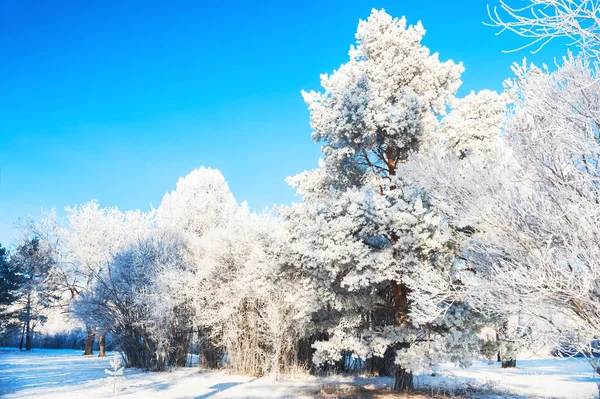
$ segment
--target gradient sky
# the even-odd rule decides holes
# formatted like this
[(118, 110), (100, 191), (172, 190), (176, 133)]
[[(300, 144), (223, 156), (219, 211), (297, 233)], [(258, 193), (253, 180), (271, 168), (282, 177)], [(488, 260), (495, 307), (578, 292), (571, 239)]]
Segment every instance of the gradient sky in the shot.
[(385, 8), (392, 16), (406, 16), (411, 25), (421, 19), (427, 32), (423, 43), (445, 60), (463, 61), (466, 68), (460, 95), (486, 88), (501, 90), (503, 80), (511, 76), (510, 65), (526, 56), (529, 60), (551, 62), (566, 51), (556, 43), (535, 57), (525, 51), (505, 55), (502, 50), (517, 48), (524, 41), (509, 34), (495, 36), (496, 30), (481, 23), (488, 20), (485, 1), (363, 0), (303, 1), (54, 1), (0, 0), (0, 244), (10, 245), (15, 235), (14, 223), (25, 214), (39, 215), (41, 209), (60, 209), (96, 198), (104, 206), (146, 210), (158, 206), (164, 193), (174, 189), (177, 179), (200, 165), (221, 169), (238, 201), (247, 200), (253, 211), (296, 200), (283, 178), (317, 166), (319, 146), (311, 142), (308, 112), (300, 94), (300, 89), (319, 89), (319, 74), (332, 71), (345, 62), (359, 19), (368, 17), (371, 8)]

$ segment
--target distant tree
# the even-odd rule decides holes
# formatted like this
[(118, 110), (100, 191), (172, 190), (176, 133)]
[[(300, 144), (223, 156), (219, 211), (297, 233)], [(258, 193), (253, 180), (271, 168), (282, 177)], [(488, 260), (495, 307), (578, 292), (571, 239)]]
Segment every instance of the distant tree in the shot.
[[(71, 271), (71, 284), (70, 289), (74, 298), (79, 294), (92, 288), (97, 280), (107, 273), (107, 265), (118, 252), (137, 240), (143, 238), (152, 228), (154, 221), (154, 212), (145, 213), (138, 211), (121, 212), (117, 207), (100, 207), (99, 203), (93, 200), (78, 206), (67, 209), (68, 229), (63, 233), (64, 239), (64, 252), (63, 263), (64, 269)], [(97, 334), (100, 345), (100, 356), (106, 355), (104, 346), (106, 331), (102, 325), (91, 324), (84, 316), (82, 320), (86, 325), (88, 335), (85, 348), (84, 355), (92, 355), (94, 338)], [(101, 332), (96, 331), (100, 326)]]
[(175, 190), (165, 194), (157, 211), (157, 223), (159, 227), (168, 230), (177, 231), (190, 236), (200, 237), (211, 230), (228, 224), (230, 217), (237, 212), (239, 207), (224, 177), (219, 170), (202, 167), (192, 170), (187, 176), (179, 178)]
[[(61, 293), (67, 293), (71, 301), (92, 288), (97, 280), (107, 272), (107, 266), (117, 253), (149, 233), (154, 225), (154, 212), (129, 211), (124, 213), (115, 207), (101, 207), (97, 201), (93, 200), (77, 206), (66, 208), (67, 215), (64, 220), (57, 219), (55, 212), (49, 212), (38, 220), (31, 222), (29, 227), (44, 244), (51, 249), (54, 262), (52, 272)], [(91, 324), (83, 313), (77, 313), (86, 327), (87, 333), (84, 355), (92, 355), (94, 340), (97, 335), (100, 346), (100, 356), (104, 356), (106, 331), (102, 325)], [(66, 301), (66, 308), (70, 301)]]
[(19, 246), (11, 257), (12, 268), (21, 281), (21, 285), (16, 293), (16, 302), (19, 306), (17, 312), (19, 318), (23, 324), (23, 334), (20, 345), (21, 350), (23, 345), (23, 336), (25, 339), (25, 349), (30, 351), (32, 334), (36, 326), (46, 320), (45, 314), (53, 303), (58, 299), (56, 282), (52, 277), (51, 271), (54, 264), (50, 249), (43, 246), (38, 238), (27, 239), (27, 240)]
[(18, 298), (18, 293), (23, 281), (21, 275), (15, 270), (13, 262), (10, 262), (8, 251), (0, 245), (0, 332), (4, 331), (14, 315), (14, 310), (10, 308)]

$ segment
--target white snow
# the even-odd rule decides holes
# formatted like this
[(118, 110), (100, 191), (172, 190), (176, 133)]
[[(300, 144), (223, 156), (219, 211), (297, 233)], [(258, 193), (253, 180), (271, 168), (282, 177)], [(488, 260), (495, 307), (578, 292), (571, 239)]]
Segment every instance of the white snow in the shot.
[[(0, 348), (0, 396), (7, 398), (103, 398), (116, 396), (124, 398), (193, 398), (197, 399), (250, 398), (271, 398), (310, 397), (309, 393), (325, 386), (344, 384), (370, 384), (385, 386), (392, 382), (392, 378), (371, 378), (351, 376), (336, 376), (321, 378), (302, 376), (283, 378), (278, 381), (271, 377), (256, 378), (232, 375), (218, 371), (202, 371), (195, 367), (155, 373), (126, 369), (123, 377), (117, 383), (117, 393), (113, 393), (112, 377), (108, 377), (103, 370), (110, 369), (111, 352), (107, 358), (83, 357), (81, 351), (33, 349), (30, 353), (9, 348)], [(449, 365), (440, 366), (436, 377), (422, 376), (416, 377), (416, 383), (433, 387), (434, 392), (451, 392), (455, 388), (488, 387), (525, 397), (580, 399), (595, 398), (598, 392), (590, 366), (582, 359), (531, 358), (519, 360), (517, 369), (507, 370), (500, 369), (496, 363), (489, 364), (483, 361), (475, 362), (471, 368), (462, 369)]]
[(471, 367), (463, 369), (449, 365), (442, 366), (439, 371), (440, 377), (428, 379), (427, 384), (451, 386), (455, 384), (470, 385), (475, 386), (484, 384), (496, 389), (530, 397), (577, 399), (597, 398), (598, 390), (591, 367), (584, 358), (574, 358), (564, 359), (549, 357), (533, 357), (531, 358), (517, 360), (517, 369), (502, 369), (499, 363), (495, 362), (477, 361)]
[(0, 348), (0, 396), (8, 398), (100, 398), (116, 396), (127, 398), (215, 398), (275, 398), (294, 397), (294, 389), (311, 389), (316, 386), (316, 379), (311, 377), (300, 379), (289, 379), (284, 382), (278, 382), (271, 378), (257, 378), (231, 375), (218, 371), (202, 371), (195, 367), (180, 369), (169, 372), (144, 372), (140, 370), (126, 369), (123, 377), (117, 384), (117, 395), (113, 394), (112, 377), (107, 377), (104, 369), (111, 369), (110, 358), (115, 353), (108, 353), (108, 358), (86, 357), (81, 356), (82, 351), (72, 350), (56, 350), (34, 349), (30, 352), (20, 352), (16, 349)]

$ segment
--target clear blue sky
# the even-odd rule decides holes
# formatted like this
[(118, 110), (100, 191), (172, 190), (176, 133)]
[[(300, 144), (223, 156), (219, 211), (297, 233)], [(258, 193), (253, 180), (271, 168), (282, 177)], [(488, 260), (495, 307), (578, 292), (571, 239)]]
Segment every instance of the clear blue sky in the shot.
[[(367, 18), (372, 8), (385, 8), (392, 16), (406, 16), (410, 24), (422, 20), (427, 32), (424, 42), (444, 60), (464, 61), (466, 69), (460, 94), (485, 88), (500, 90), (502, 81), (511, 75), (510, 64), (523, 58), (539, 60), (526, 52), (503, 54), (501, 50), (517, 47), (522, 41), (508, 34), (495, 36), (495, 29), (481, 25), (487, 18), (486, 1), (362, 0), (304, 1), (60, 1), (0, 0), (0, 244), (9, 245), (15, 234), (13, 224), (20, 216), (40, 214), (40, 209), (62, 208), (97, 198), (103, 206), (148, 210), (151, 204), (158, 206), (164, 193), (173, 189), (179, 177), (202, 165), (221, 169), (238, 201), (247, 200), (254, 211), (295, 201), (294, 191), (285, 184), (284, 177), (316, 167), (320, 148), (311, 142), (308, 112), (299, 93), (301, 89), (319, 89), (319, 74), (332, 71), (345, 61), (359, 18)], [(565, 51), (557, 45), (540, 54), (548, 62)]]

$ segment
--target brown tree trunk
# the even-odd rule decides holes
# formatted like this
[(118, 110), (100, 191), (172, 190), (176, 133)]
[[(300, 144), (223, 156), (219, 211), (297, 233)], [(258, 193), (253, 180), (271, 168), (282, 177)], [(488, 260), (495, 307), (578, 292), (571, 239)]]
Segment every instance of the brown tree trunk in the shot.
[(98, 336), (99, 348), (99, 353), (98, 357), (106, 357), (105, 348), (105, 338), (107, 331), (105, 330)]
[(402, 391), (406, 392), (414, 390), (413, 375), (412, 373), (399, 366), (396, 366), (394, 385), (394, 391)]
[[(414, 390), (413, 374), (409, 371), (398, 365), (394, 365), (394, 391), (400, 391), (409, 392)], [(395, 356), (399, 349), (408, 348), (410, 347), (410, 343), (403, 342), (396, 344), (393, 351)]]
[(84, 356), (88, 356), (93, 355), (93, 348), (94, 338), (96, 334), (96, 332), (94, 328), (88, 328), (87, 331), (87, 335), (85, 349)]
[[(410, 290), (405, 284), (392, 281), (391, 285), (394, 295), (394, 306), (396, 319), (396, 323), (399, 325), (406, 324), (410, 305), (409, 305), (408, 294)], [(399, 391), (414, 391), (413, 374), (407, 370), (397, 365), (395, 367), (395, 373), (394, 390)], [(410, 348), (410, 343), (404, 342), (395, 345), (394, 356), (394, 360), (398, 349), (406, 348)]]
[(502, 368), (515, 368), (516, 366), (516, 359), (502, 359)]

